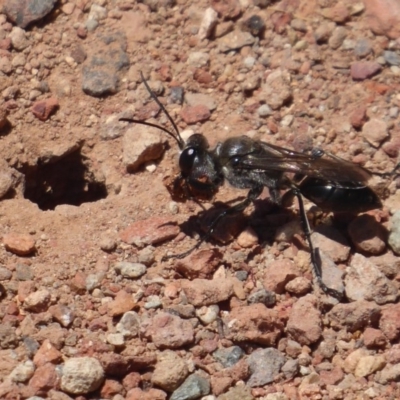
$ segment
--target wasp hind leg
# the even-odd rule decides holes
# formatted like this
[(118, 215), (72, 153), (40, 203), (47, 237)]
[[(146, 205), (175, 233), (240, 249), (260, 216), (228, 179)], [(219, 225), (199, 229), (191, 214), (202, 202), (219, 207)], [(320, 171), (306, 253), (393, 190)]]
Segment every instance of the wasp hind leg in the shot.
[(310, 250), (312, 270), (313, 270), (313, 275), (319, 286), (324, 293), (340, 300), (343, 296), (342, 293), (332, 288), (327, 287), (322, 278), (321, 258), (319, 253), (318, 248), (315, 248), (312, 242), (311, 237), (312, 232), (310, 226), (305, 210), (304, 205), (302, 194), (298, 188), (294, 186), (291, 189), (291, 191), (298, 201), (301, 221), (302, 226), (303, 230), (305, 236)]

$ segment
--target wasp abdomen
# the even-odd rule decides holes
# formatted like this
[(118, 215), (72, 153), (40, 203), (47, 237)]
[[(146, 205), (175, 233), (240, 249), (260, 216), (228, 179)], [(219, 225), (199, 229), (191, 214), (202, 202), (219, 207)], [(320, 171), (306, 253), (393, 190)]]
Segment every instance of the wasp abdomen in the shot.
[(356, 213), (363, 212), (382, 207), (381, 201), (371, 188), (351, 182), (339, 182), (334, 183), (321, 179), (309, 177), (302, 181), (299, 187), (300, 191), (304, 196), (323, 210), (334, 212), (349, 212)]

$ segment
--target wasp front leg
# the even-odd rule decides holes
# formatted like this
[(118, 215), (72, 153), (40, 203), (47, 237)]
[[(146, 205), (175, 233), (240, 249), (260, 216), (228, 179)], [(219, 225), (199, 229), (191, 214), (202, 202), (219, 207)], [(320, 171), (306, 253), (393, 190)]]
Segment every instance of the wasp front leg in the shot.
[(217, 226), (225, 217), (239, 213), (243, 211), (254, 201), (260, 196), (263, 190), (263, 186), (254, 186), (248, 193), (245, 199), (241, 202), (224, 210), (216, 216), (209, 226), (206, 232), (198, 241), (195, 246), (194, 246), (185, 252), (178, 254), (171, 255), (167, 255), (162, 258), (162, 262), (172, 258), (176, 258), (181, 259), (189, 255), (195, 250), (200, 247), (201, 244), (210, 238), (213, 234)]

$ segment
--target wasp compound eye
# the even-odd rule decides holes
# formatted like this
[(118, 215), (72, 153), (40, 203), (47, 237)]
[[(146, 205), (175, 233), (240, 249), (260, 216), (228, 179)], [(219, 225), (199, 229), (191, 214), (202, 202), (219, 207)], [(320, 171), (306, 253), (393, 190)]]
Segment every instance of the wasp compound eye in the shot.
[(194, 162), (197, 155), (197, 151), (194, 148), (191, 147), (184, 149), (181, 154), (179, 160), (179, 164), (181, 171), (184, 176), (188, 176), (191, 172), (193, 168)]

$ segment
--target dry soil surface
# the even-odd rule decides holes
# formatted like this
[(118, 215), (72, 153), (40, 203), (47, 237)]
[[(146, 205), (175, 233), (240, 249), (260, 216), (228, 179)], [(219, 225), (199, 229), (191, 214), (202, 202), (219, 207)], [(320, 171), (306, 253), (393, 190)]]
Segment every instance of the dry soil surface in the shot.
[(119, 120), (126, 116), (159, 124), (174, 131), (143, 85), (140, 71), (163, 103), (186, 140), (192, 133), (203, 133), (213, 149), (218, 142), (240, 135), (303, 152), (317, 147), (378, 173), (388, 173), (396, 166), (400, 145), (400, 4), (393, 0), (336, 1), (332, 0), (198, 0), (117, 0), (3, 1), (0, 17), (0, 87), (1, 91), (0, 174), (0, 214), (2, 245), (0, 249), (0, 399), (169, 399), (173, 400), (198, 399), (398, 399), (400, 395), (400, 307), (398, 302), (400, 251), (397, 178), (374, 175), (370, 185), (382, 198), (383, 207), (358, 216), (323, 213), (310, 203), (305, 204), (314, 230), (313, 244), (320, 249), (325, 282), (343, 293), (340, 301), (325, 295), (312, 280), (309, 253), (299, 223), (297, 203), (284, 209), (271, 203), (267, 189), (245, 213), (222, 222), (212, 237), (185, 260), (162, 260), (163, 255), (180, 253), (192, 247), (224, 204), (245, 198), (247, 190), (221, 186), (213, 203), (174, 202), (164, 183), (178, 172), (179, 145), (163, 131)]

